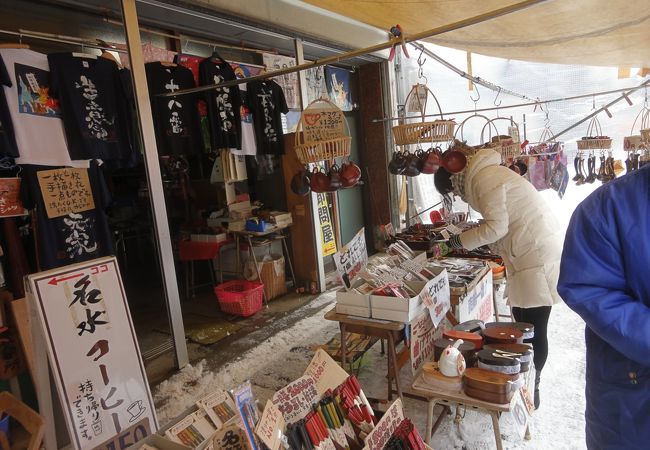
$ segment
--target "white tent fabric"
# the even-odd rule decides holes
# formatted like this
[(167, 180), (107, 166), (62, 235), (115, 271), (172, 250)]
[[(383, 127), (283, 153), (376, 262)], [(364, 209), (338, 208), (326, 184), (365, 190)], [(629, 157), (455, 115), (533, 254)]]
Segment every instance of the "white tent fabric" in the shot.
[[(524, 10), (428, 39), (432, 43), (495, 57), (547, 63), (631, 67), (650, 67), (650, 0), (550, 0)], [(398, 23), (406, 35), (420, 32), (517, 3), (517, 0), (403, 0), (399, 1), (375, 0), (304, 0), (311, 4), (385, 30)]]

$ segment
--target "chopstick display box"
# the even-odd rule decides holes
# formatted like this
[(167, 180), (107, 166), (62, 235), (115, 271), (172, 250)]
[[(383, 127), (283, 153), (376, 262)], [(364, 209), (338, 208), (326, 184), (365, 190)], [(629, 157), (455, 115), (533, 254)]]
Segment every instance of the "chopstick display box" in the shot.
[(352, 285), (352, 289), (348, 291), (344, 289), (337, 291), (336, 296), (336, 312), (340, 314), (345, 314), (369, 318), (371, 317), (370, 294), (362, 294), (355, 290), (365, 283), (363, 280), (356, 280)]
[(370, 307), (373, 319), (378, 319), (388, 320), (405, 323), (409, 322), (419, 315), (426, 307), (422, 300), (423, 293), (429, 293), (438, 285), (442, 279), (447, 277), (447, 272), (443, 269), (436, 269), (436, 277), (425, 283), (416, 281), (405, 283), (415, 292), (419, 292), (416, 296), (409, 298), (388, 297), (384, 296), (370, 295)]

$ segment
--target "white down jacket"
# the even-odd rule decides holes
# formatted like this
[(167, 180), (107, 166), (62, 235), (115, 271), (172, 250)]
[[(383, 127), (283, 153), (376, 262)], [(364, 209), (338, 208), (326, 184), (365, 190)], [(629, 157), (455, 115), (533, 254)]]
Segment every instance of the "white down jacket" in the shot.
[(459, 237), (463, 247), (470, 250), (489, 243), (491, 250), (503, 257), (508, 278), (508, 293), (511, 306), (526, 308), (549, 306), (560, 301), (557, 288), (562, 247), (564, 236), (550, 208), (531, 183), (513, 171), (501, 165), (501, 155), (490, 149), (482, 149), (471, 159), (466, 169), (463, 200), (484, 217), (484, 224), (462, 233)]

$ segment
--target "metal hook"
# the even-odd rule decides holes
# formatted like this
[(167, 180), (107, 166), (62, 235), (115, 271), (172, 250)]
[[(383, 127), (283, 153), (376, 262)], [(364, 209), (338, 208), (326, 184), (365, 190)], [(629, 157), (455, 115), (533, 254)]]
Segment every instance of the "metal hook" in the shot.
[(476, 105), (479, 100), (480, 100), (481, 96), (479, 91), (478, 86), (476, 83), (473, 83), (473, 87), (476, 89), (477, 97), (476, 99), (474, 98), (470, 95), (470, 99), (475, 103), (475, 108), (476, 110)]
[(493, 103), (496, 107), (500, 107), (502, 103), (502, 100), (499, 101), (499, 103), (497, 103), (497, 99), (499, 98), (502, 88), (500, 87), (499, 87), (495, 98)]
[(423, 61), (422, 58), (424, 52), (424, 48), (420, 48), (420, 53), (417, 59), (417, 63), (420, 68), (426, 63), (427, 58), (423, 58), (425, 59)]

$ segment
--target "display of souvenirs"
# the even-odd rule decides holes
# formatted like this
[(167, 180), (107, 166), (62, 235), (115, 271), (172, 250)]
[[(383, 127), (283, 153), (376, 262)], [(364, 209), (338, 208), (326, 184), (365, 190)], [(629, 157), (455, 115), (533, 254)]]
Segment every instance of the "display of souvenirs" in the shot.
[(115, 160), (130, 160), (133, 149), (131, 144), (127, 111), (130, 107), (127, 102), (127, 98), (116, 62), (90, 54), (68, 52), (49, 54), (48, 59), (50, 70), (50, 86), (49, 95), (58, 100), (64, 125), (67, 145), (71, 159), (99, 159), (109, 162)]
[(450, 287), (464, 287), (480, 276), (485, 269), (485, 262), (478, 260), (455, 258), (445, 258), (441, 259), (431, 260), (427, 263), (427, 267), (438, 269), (443, 268), (447, 270), (449, 278)]
[(160, 156), (192, 155), (203, 149), (199, 113), (197, 106), (198, 96), (193, 94), (171, 97), (162, 97), (157, 94), (172, 93), (182, 90), (195, 87), (194, 77), (191, 71), (185, 67), (174, 64), (157, 62), (152, 62), (145, 65), (155, 127), (157, 148)]

